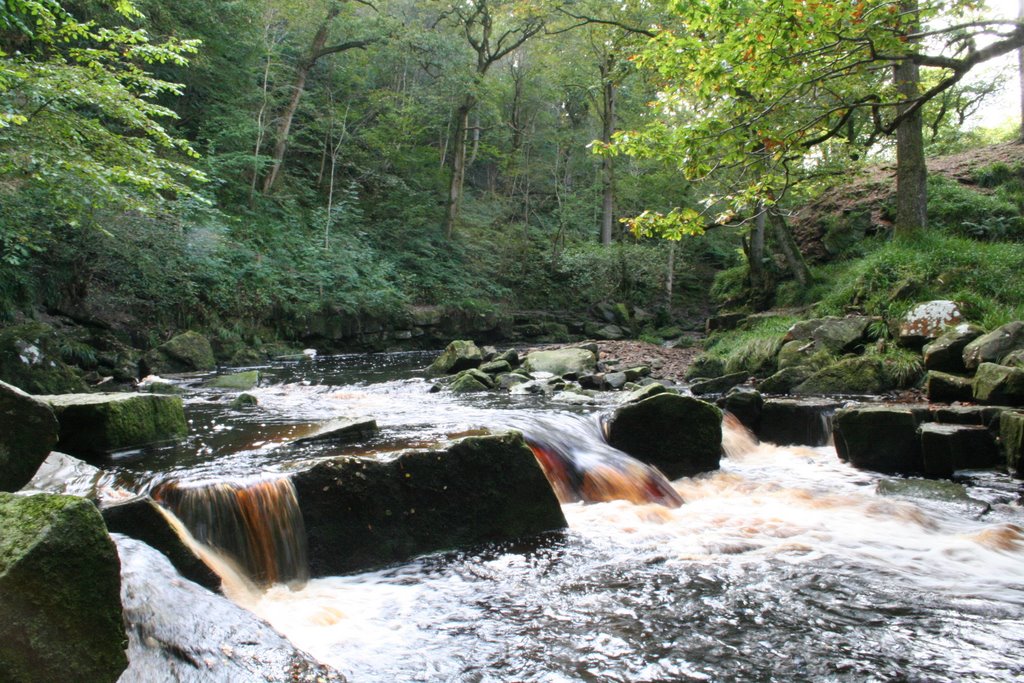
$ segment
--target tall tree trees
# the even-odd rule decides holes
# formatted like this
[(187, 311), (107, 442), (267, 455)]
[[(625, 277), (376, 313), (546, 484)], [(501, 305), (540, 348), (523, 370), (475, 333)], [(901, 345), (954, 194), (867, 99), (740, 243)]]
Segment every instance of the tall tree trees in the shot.
[[(680, 207), (667, 214), (642, 214), (632, 225), (640, 232), (658, 232), (672, 236), (701, 232), (708, 223), (751, 212), (760, 202), (769, 207), (782, 200), (794, 177), (814, 161), (811, 152), (826, 141), (869, 145), (881, 137), (899, 132), (901, 176), (899, 235), (924, 228), (923, 148), (914, 131), (920, 131), (920, 114), (926, 103), (954, 88), (974, 66), (1024, 45), (1024, 27), (1012, 21), (991, 21), (972, 13), (979, 4), (973, 0), (862, 0), (834, 3), (809, 0), (714, 0), (700, 3), (671, 2), (674, 18), (645, 49), (638, 60), (661, 78), (662, 91), (656, 103), (658, 122), (644, 129), (620, 134), (616, 148), (627, 153), (675, 159), (690, 179), (716, 180), (719, 190), (710, 192), (700, 207)], [(976, 47), (983, 36), (994, 39), (986, 47)], [(928, 70), (927, 87), (919, 85)]]

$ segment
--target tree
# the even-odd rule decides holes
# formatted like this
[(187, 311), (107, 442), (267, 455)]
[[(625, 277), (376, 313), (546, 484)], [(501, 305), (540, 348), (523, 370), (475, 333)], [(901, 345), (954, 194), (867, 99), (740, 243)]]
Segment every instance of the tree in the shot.
[(479, 102), (479, 86), (492, 66), (516, 50), (544, 29), (545, 17), (524, 3), (513, 0), (469, 0), (465, 2), (449, 3), (435, 25), (447, 22), (454, 24), (461, 32), (474, 54), (475, 62), (470, 83), (454, 111), (455, 131), (450, 159), (451, 171), (444, 228), (446, 238), (452, 236), (459, 217), (465, 177), (470, 114)]
[[(611, 151), (676, 160), (689, 178), (711, 181), (715, 187), (699, 208), (680, 207), (666, 214), (642, 213), (631, 225), (640, 233), (656, 232), (674, 237), (702, 232), (707, 225), (754, 212), (760, 204), (771, 210), (784, 198), (794, 179), (815, 163), (812, 152), (822, 144), (871, 145), (883, 136), (897, 134), (900, 189), (897, 235), (909, 234), (925, 226), (923, 146), (919, 138), (922, 107), (951, 89), (975, 66), (1024, 45), (1024, 27), (1016, 22), (987, 20), (970, 13), (980, 4), (972, 0), (861, 0), (837, 3), (808, 0), (716, 0), (700, 3), (672, 3), (674, 18), (640, 54), (638, 62), (658, 75), (662, 88), (656, 103), (658, 121), (644, 129), (621, 133)], [(984, 48), (976, 47), (982, 37), (995, 39)]]
[[(155, 101), (162, 96), (180, 94), (181, 86), (153, 76), (149, 69), (157, 63), (183, 64), (198, 47), (195, 41), (171, 39), (153, 43), (145, 31), (126, 24), (142, 16), (130, 0), (109, 3), (125, 25), (104, 26), (78, 20), (53, 0), (8, 0), (0, 6), (0, 139), (0, 204), (14, 205), (44, 197), (47, 203), (58, 208), (70, 227), (81, 225), (100, 207), (147, 210), (169, 198), (193, 195), (191, 183), (205, 178), (185, 160), (196, 155), (187, 141), (171, 134), (161, 122), (176, 118), (171, 110)], [(24, 258), (29, 250), (39, 248), (46, 235), (28, 235), (23, 225), (0, 222), (0, 259), (10, 262)], [(4, 216), (13, 220), (14, 210)]]
[(306, 86), (306, 82), (312, 69), (321, 58), (355, 49), (362, 49), (383, 39), (379, 36), (372, 36), (347, 40), (328, 44), (331, 31), (346, 4), (353, 1), (372, 6), (363, 0), (329, 0), (323, 19), (319, 23), (307, 49), (295, 64), (291, 92), (287, 102), (277, 118), (275, 141), (271, 156), (270, 167), (263, 179), (262, 190), (265, 195), (270, 193), (277, 179), (287, 151), (292, 123)]

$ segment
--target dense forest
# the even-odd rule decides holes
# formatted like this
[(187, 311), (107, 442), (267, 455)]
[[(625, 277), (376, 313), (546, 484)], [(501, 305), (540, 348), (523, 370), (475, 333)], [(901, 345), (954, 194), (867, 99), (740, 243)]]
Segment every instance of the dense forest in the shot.
[[(897, 316), (909, 303), (891, 291), (910, 282), (919, 297), (935, 289), (936, 275), (952, 273), (938, 293), (965, 301), (974, 319), (993, 325), (1021, 315), (1022, 166), (1016, 146), (959, 174), (926, 176), (924, 159), (1014, 140), (1016, 131), (968, 129), (973, 112), (1004, 85), (999, 78), (966, 78), (1024, 44), (1024, 29), (1013, 20), (995, 20), (979, 2), (915, 0), (822, 3), (799, 0), (715, 0), (701, 3), (520, 0), (238, 0), (222, 3), (144, 0), (5, 0), (0, 5), (0, 315), (8, 326), (69, 320), (89, 331), (53, 342), (63, 362), (96, 368), (97, 332), (144, 351), (182, 330), (197, 329), (210, 336), (222, 361), (243, 361), (240, 349), (335, 339), (338, 348), (401, 346), (408, 334), (366, 338), (324, 333), (324, 326), (405, 331), (423, 306), (454, 316), (512, 317), (515, 312), (542, 311), (555, 320), (584, 319), (600, 304), (626, 304), (632, 334), (653, 340), (677, 337), (715, 306), (748, 310), (816, 304), (827, 312), (857, 308)], [(806, 210), (836, 186), (859, 177), (862, 189), (826, 211)]]

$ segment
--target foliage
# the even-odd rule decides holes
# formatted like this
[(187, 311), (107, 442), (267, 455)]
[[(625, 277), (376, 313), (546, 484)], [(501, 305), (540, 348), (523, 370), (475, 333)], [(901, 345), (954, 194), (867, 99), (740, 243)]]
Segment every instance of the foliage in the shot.
[[(929, 212), (932, 225), (952, 234), (984, 240), (997, 240), (1020, 239), (1024, 236), (1024, 220), (1019, 207), (997, 194), (984, 194), (940, 175), (932, 175), (929, 179)], [(997, 184), (999, 169), (982, 172), (982, 182)], [(1007, 187), (1004, 180), (999, 186)]]

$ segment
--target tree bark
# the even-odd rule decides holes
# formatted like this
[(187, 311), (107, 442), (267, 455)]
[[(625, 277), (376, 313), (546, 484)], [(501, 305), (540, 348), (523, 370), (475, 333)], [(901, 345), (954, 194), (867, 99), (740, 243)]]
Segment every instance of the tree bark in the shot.
[[(1020, 99), (1021, 117), (1019, 138), (1020, 142), (1024, 143), (1024, 45), (1018, 51), (1018, 75), (1020, 94)], [(1024, 0), (1018, 0), (1018, 22), (1024, 23)]]
[(469, 115), (475, 104), (475, 97), (467, 95), (455, 112), (456, 128), (452, 143), (451, 159), (452, 170), (449, 187), (447, 209), (444, 230), (445, 237), (450, 239), (453, 235), (459, 217), (466, 167), (469, 120)]
[[(896, 131), (897, 152), (895, 236), (901, 238), (911, 237), (927, 229), (927, 171), (924, 152), (923, 119), (921, 107), (900, 121)], [(903, 103), (897, 107), (897, 114), (902, 115), (919, 95), (920, 77), (918, 65), (908, 59), (897, 64), (894, 68), (894, 81)], [(918, 5), (917, 0), (902, 0), (900, 8), (904, 16), (915, 16)], [(917, 21), (912, 19), (905, 29), (906, 34), (917, 31)]]
[[(601, 227), (601, 243), (606, 246), (612, 244), (614, 219), (615, 183), (613, 158), (607, 154), (602, 157), (602, 204)], [(605, 144), (610, 144), (615, 131), (616, 121), (616, 86), (611, 74), (613, 65), (612, 58), (608, 57), (601, 67), (602, 85), (602, 134), (601, 141)]]
[(786, 261), (789, 268), (797, 282), (803, 287), (807, 287), (811, 280), (811, 274), (788, 225), (784, 217), (773, 210), (768, 216), (773, 228), (773, 232), (776, 242)]
[(767, 212), (762, 204), (758, 204), (754, 227), (746, 243), (746, 250), (748, 262), (748, 279), (751, 293), (750, 300), (756, 311), (764, 310), (769, 307), (772, 296), (772, 285), (768, 272), (764, 269), (765, 239)]

